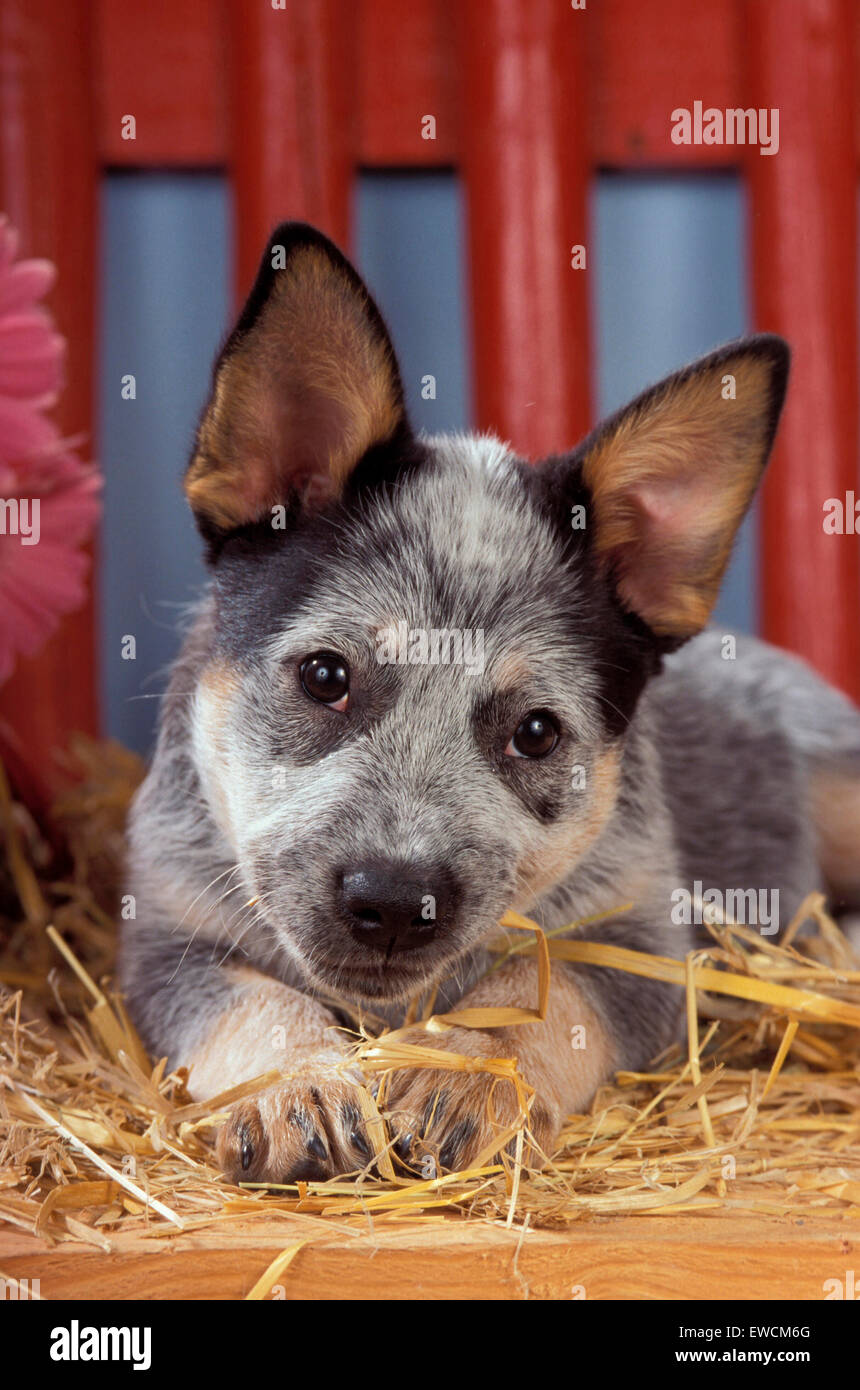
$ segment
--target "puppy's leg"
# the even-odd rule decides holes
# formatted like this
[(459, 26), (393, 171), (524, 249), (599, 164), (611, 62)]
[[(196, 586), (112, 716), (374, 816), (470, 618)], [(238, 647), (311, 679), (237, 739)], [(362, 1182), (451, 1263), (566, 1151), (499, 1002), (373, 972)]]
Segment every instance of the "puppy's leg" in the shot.
[(168, 1055), (172, 1066), (188, 1066), (190, 1091), (197, 1099), (207, 1099), (270, 1070), (281, 1070), (284, 1079), (235, 1105), (219, 1135), (217, 1153), (222, 1169), (236, 1181), (289, 1181), (319, 1179), (363, 1167), (371, 1153), (356, 1101), (356, 1085), (344, 1068), (345, 1047), (331, 1011), (300, 991), (248, 967), (213, 963), (211, 946), (197, 941), (181, 943), (172, 933), (148, 931), (131, 960), (122, 961), (130, 1010), (153, 1056)]
[[(516, 1058), (521, 1077), (536, 1090), (528, 1125), (537, 1149), (550, 1155), (566, 1114), (586, 1109), (597, 1087), (628, 1059), (630, 1048), (617, 1040), (625, 1035), (622, 1006), (613, 1013), (607, 1002), (613, 990), (602, 977), (618, 972), (578, 972), (554, 962), (546, 1020), (484, 1031), (455, 1027), (439, 1035), (416, 1028), (407, 1039), (417, 1044), (478, 1058)], [(518, 1115), (515, 1087), (506, 1080), (496, 1081), (489, 1073), (407, 1068), (391, 1073), (385, 1104), (390, 1126), (399, 1133), (398, 1151), (420, 1166), (422, 1156), (432, 1153), (444, 1168), (465, 1168)], [(485, 977), (461, 1002), (460, 1009), (534, 1005), (537, 989), (537, 967), (533, 960), (518, 960)], [(528, 1161), (540, 1163), (539, 1153), (532, 1153)]]
[(363, 1167), (371, 1153), (357, 1102), (356, 1085), (344, 1068), (344, 1047), (338, 1044), (334, 1017), (324, 1007), (297, 990), (248, 969), (232, 971), (233, 1004), (191, 1052), (191, 1076), (197, 1092), (210, 1095), (224, 1086), (275, 1066), (281, 1069), (285, 1078), (259, 1094), (237, 1103), (219, 1135), (217, 1154), (220, 1166), (234, 1180), (286, 1182), (322, 1179)]

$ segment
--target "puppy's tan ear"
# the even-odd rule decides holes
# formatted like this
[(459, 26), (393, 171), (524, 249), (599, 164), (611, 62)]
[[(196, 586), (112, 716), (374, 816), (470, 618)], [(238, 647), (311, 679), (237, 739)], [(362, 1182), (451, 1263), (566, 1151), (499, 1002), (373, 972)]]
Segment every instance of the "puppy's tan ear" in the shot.
[(714, 605), (736, 532), (753, 495), (769, 455), (785, 393), (790, 352), (783, 339), (762, 334), (728, 346), (653, 387), (595, 431), (579, 451), (583, 479), (591, 493), (592, 546), (597, 557), (611, 575), (622, 603), (664, 638), (685, 639), (703, 628)]
[(312, 227), (296, 223), (279, 225), (269, 240), (252, 293), (214, 368), (212, 394), (201, 421), (185, 479), (186, 494), (203, 533), (209, 537), (267, 518), (274, 506), (299, 494), (317, 505), (337, 495), (353, 467), (371, 447), (388, 441), (405, 422), (402, 387), (392, 346), (382, 318), (357, 273), (332, 243)]

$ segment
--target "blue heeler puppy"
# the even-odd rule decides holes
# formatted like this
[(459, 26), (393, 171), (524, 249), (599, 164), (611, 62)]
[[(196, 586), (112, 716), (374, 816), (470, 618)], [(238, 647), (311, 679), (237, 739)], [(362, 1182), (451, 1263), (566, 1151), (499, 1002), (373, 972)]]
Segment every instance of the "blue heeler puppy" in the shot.
[[(131, 812), (130, 882), (138, 917), (124, 925), (120, 980), (150, 1052), (190, 1069), (191, 1093), (205, 1099), (276, 1067), (284, 1080), (234, 1109), (219, 1138), (220, 1162), (234, 1178), (286, 1180), (352, 1171), (370, 1155), (350, 1077), (344, 1074), (345, 1024), (363, 1011), (397, 1026), (410, 1000), (438, 988), (434, 1009), (535, 1003), (535, 960), (521, 956), (488, 974), (485, 944), (509, 907), (552, 929), (632, 901), (634, 907), (583, 932), (586, 938), (679, 957), (691, 947), (692, 933), (670, 917), (677, 889), (768, 891), (785, 924), (807, 890), (824, 887), (843, 908), (860, 907), (860, 713), (796, 660), (747, 639), (727, 661), (720, 634), (705, 630), (735, 535), (768, 459), (786, 386), (789, 352), (781, 339), (762, 335), (729, 345), (651, 388), (573, 450), (530, 467), (492, 436), (418, 437), (409, 426), (396, 359), (382, 319), (355, 270), (321, 234), (293, 223), (275, 231), (249, 299), (219, 358), (184, 486), (207, 547), (212, 581), (171, 679), (153, 765)], [(480, 1057), (514, 1056), (536, 1095), (529, 1126), (536, 1146), (551, 1151), (565, 1113), (582, 1109), (615, 1067), (640, 1068), (675, 1035), (682, 991), (612, 970), (555, 965), (547, 1020), (504, 1029), (414, 1033), (414, 1041)], [(386, 1109), (407, 1161), (432, 1152), (445, 1168), (468, 1164), (515, 1112), (512, 1088), (475, 1073), (412, 1069), (393, 1074)], [(381, 660), (379, 635), (389, 633), (481, 633), (482, 662)]]

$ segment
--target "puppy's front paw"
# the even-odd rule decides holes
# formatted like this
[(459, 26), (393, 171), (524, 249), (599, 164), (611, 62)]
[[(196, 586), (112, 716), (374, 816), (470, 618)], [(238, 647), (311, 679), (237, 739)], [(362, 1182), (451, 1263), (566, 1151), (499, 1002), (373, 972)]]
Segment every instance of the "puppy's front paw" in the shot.
[(235, 1182), (293, 1183), (300, 1180), (319, 1181), (362, 1168), (369, 1162), (372, 1152), (360, 1111), (355, 1083), (326, 1061), (316, 1066), (311, 1061), (297, 1074), (238, 1104), (221, 1130), (217, 1146), (217, 1159), (224, 1173)]
[[(461, 1170), (470, 1167), (478, 1156), (496, 1140), (512, 1154), (516, 1140), (505, 1139), (505, 1133), (520, 1115), (520, 1105), (514, 1083), (485, 1071), (403, 1068), (389, 1074), (384, 1093), (384, 1111), (390, 1134), (396, 1136), (395, 1151), (416, 1175), (433, 1178), (439, 1170)], [(498, 1034), (454, 1027), (443, 1034), (428, 1035), (422, 1028), (402, 1036), (402, 1041), (486, 1060), (511, 1055), (501, 1047)], [(557, 1106), (537, 1089), (528, 1115), (523, 1153), (526, 1166), (542, 1166), (560, 1131), (562, 1116)]]

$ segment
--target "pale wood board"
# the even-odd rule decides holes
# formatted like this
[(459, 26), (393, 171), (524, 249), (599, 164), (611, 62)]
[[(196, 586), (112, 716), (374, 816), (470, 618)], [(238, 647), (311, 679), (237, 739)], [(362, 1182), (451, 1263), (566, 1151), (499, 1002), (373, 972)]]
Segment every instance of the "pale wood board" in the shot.
[(598, 1218), (580, 1222), (566, 1231), (508, 1231), (500, 1226), (452, 1221), (421, 1228), (415, 1224), (376, 1229), (373, 1237), (312, 1232), (276, 1217), (263, 1233), (258, 1223), (245, 1231), (238, 1222), (226, 1242), (223, 1229), (201, 1230), (164, 1239), (112, 1236), (110, 1254), (73, 1241), (50, 1245), (21, 1230), (0, 1230), (0, 1273), (19, 1279), (39, 1279), (43, 1298), (82, 1300), (243, 1299), (280, 1250), (302, 1235), (312, 1237), (278, 1282), (286, 1300), (570, 1300), (581, 1286), (587, 1299), (774, 1300), (823, 1300), (825, 1280), (842, 1278), (860, 1262), (860, 1228), (855, 1220), (829, 1214), (783, 1217), (722, 1213), (709, 1216), (679, 1215)]

